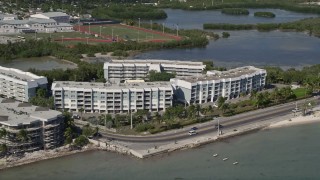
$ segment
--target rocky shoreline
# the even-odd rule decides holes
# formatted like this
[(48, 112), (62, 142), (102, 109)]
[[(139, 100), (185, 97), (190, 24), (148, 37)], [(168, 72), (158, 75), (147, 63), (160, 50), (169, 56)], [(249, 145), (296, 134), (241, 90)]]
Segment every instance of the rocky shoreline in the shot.
[(107, 151), (114, 152), (126, 155), (130, 155), (142, 159), (161, 154), (168, 153), (175, 151), (180, 150), (198, 147), (204, 145), (222, 140), (233, 137), (255, 132), (266, 129), (275, 128), (285, 127), (294, 125), (298, 125), (310, 123), (315, 123), (320, 122), (320, 114), (318, 115), (302, 116), (293, 118), (285, 117), (281, 120), (271, 122), (267, 122), (262, 124), (257, 124), (249, 127), (245, 126), (237, 128), (237, 131), (231, 130), (228, 133), (227, 131), (221, 135), (211, 134), (210, 133), (202, 136), (196, 136), (193, 138), (182, 140), (178, 142), (170, 142), (157, 146), (159, 147), (151, 146), (147, 146), (147, 145), (143, 148), (132, 147), (126, 143), (116, 142), (104, 142), (90, 139), (90, 144), (86, 146), (80, 150), (70, 150), (68, 145), (52, 150), (46, 150), (36, 151), (31, 153), (27, 153), (22, 157), (9, 157), (5, 160), (4, 158), (0, 159), (0, 170), (4, 169), (28, 164), (44, 160), (61, 157), (83, 152), (98, 150), (102, 150)]

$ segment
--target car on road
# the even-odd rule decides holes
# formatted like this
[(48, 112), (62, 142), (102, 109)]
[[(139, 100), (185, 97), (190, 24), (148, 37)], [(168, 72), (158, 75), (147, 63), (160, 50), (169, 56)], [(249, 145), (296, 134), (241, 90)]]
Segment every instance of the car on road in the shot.
[(196, 131), (198, 128), (197, 127), (193, 127), (190, 129)]
[(191, 130), (187, 133), (191, 136), (192, 135), (196, 135), (198, 133), (194, 130)]
[[(219, 129), (225, 127), (223, 125), (219, 124)], [(215, 128), (218, 129), (218, 125), (215, 125)]]

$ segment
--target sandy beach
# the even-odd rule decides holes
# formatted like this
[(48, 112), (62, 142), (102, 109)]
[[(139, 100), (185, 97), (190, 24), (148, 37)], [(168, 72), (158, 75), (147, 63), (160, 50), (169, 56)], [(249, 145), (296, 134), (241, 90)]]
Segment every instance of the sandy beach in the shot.
[(301, 116), (285, 120), (277, 122), (272, 124), (268, 127), (265, 129), (272, 128), (278, 128), (290, 126), (305, 124), (311, 123), (315, 123), (319, 122), (320, 124), (320, 116), (314, 115), (310, 115), (308, 116)]

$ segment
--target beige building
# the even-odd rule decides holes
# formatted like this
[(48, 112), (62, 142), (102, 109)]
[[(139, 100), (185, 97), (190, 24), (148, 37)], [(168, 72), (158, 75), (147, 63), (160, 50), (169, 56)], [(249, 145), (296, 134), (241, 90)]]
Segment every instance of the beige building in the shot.
[[(64, 140), (63, 131), (64, 124), (64, 120), (61, 112), (47, 109), (45, 108), (34, 106), (28, 103), (23, 103), (16, 101), (12, 99), (8, 99), (0, 98), (0, 129), (3, 128), (7, 131), (7, 136), (1, 139), (0, 140), (0, 144), (6, 144), (10, 153), (26, 152), (30, 152), (43, 149), (50, 149), (55, 148), (63, 144)], [(24, 140), (21, 140), (21, 131), (27, 132), (25, 134)]]

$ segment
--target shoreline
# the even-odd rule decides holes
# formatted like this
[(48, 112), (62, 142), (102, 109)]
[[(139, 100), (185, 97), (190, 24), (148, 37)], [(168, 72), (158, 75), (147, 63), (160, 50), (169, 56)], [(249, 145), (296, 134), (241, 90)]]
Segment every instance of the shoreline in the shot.
[(216, 133), (213, 133), (216, 135), (209, 134), (201, 136), (195, 136), (195, 137), (173, 142), (169, 142), (163, 143), (158, 146), (153, 146), (155, 145), (147, 147), (147, 144), (144, 148), (130, 147), (130, 145), (123, 142), (112, 141), (110, 142), (104, 142), (96, 140), (89, 139), (91, 144), (85, 147), (80, 150), (74, 150), (70, 151), (68, 148), (68, 145), (60, 147), (56, 149), (45, 151), (43, 150), (30, 153), (26, 153), (23, 158), (16, 158), (10, 157), (8, 158), (9, 162), (3, 162), (6, 160), (4, 158), (0, 159), (0, 171), (9, 168), (16, 167), (28, 164), (39, 162), (45, 160), (63, 157), (75, 154), (84, 152), (100, 150), (118, 153), (120, 154), (129, 155), (140, 159), (144, 159), (150, 157), (179, 150), (182, 150), (199, 147), (208, 144), (221, 141), (229, 138), (236, 137), (257, 132), (264, 130), (288, 127), (293, 126), (320, 122), (320, 112), (318, 116), (314, 115), (304, 116), (300, 116), (292, 118), (290, 117), (286, 117), (281, 120), (266, 123), (262, 124), (256, 124), (250, 127), (246, 126), (241, 127), (237, 127), (237, 131), (232, 130), (224, 133), (218, 137)]

